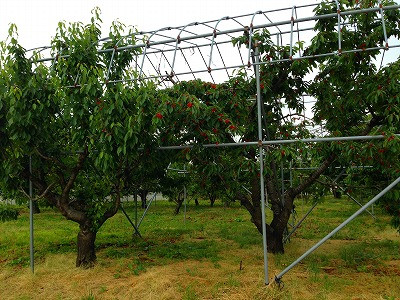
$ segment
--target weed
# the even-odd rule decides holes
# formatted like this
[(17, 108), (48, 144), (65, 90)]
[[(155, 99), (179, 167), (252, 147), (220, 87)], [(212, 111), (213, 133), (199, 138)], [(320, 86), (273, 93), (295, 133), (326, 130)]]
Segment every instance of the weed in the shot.
[(89, 294), (85, 296), (81, 297), (81, 300), (95, 300), (96, 298), (92, 291), (89, 291)]
[(169, 242), (159, 245), (150, 251), (149, 255), (166, 258), (173, 259), (195, 259), (199, 260), (205, 258), (217, 258), (218, 247), (215, 242), (209, 241), (196, 241), (192, 242), (187, 241), (183, 242), (176, 243), (172, 242)]
[(346, 246), (340, 250), (340, 256), (344, 263), (346, 267), (350, 267), (356, 269), (363, 270), (362, 266), (368, 263), (377, 259), (377, 257), (368, 246), (366, 243), (357, 244)]
[(232, 274), (230, 274), (228, 279), (227, 281), (227, 285), (231, 287), (238, 287), (240, 286), (240, 282), (235, 278), (234, 278)]
[(183, 300), (195, 300), (199, 299), (192, 285), (193, 284), (189, 284), (186, 288), (183, 296)]

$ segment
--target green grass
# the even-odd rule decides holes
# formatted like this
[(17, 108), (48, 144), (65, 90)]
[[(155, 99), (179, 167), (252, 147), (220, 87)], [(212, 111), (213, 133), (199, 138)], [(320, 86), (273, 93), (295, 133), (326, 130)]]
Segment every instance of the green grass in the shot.
[[(185, 223), (182, 214), (173, 216), (173, 204), (166, 201), (159, 201), (151, 207), (140, 228), (143, 239), (137, 236), (123, 214), (119, 213), (104, 224), (97, 235), (96, 244), (98, 263), (101, 267), (108, 268), (116, 266), (112, 276), (116, 280), (133, 276), (140, 276), (152, 268), (190, 260), (207, 262), (219, 272), (225, 272), (226, 259), (239, 272), (239, 266), (244, 257), (234, 252), (253, 253), (253, 259), (262, 271), (261, 236), (251, 222), (249, 214), (236, 203), (227, 208), (218, 203), (212, 209), (206, 201), (200, 201), (200, 206), (189, 205)], [(324, 251), (317, 250), (301, 263), (297, 268), (308, 274), (308, 284), (319, 287), (314, 297), (318, 299), (329, 298), (336, 288), (353, 285), (352, 281), (346, 279), (346, 273), (353, 272), (373, 275), (385, 267), (386, 262), (400, 259), (400, 244), (399, 239), (379, 235), (389, 229), (389, 219), (379, 208), (375, 207), (376, 221), (365, 212), (332, 238), (332, 246), (326, 247)], [(302, 253), (332, 230), (358, 209), (357, 205), (344, 197), (340, 199), (327, 198), (315, 208), (313, 212), (296, 231), (287, 245), (285, 254), (270, 255), (277, 269), (281, 270), (292, 262)], [(75, 255), (78, 225), (65, 219), (58, 213), (48, 208), (44, 208), (41, 213), (35, 216), (35, 255), (36, 263), (43, 263), (48, 255)], [(29, 267), (29, 221), (27, 208), (22, 208), (20, 217), (16, 220), (0, 222), (0, 266), (19, 269)], [(225, 277), (211, 285), (211, 294), (225, 293), (227, 289), (242, 289), (240, 273), (224, 273)], [(201, 299), (196, 283), (193, 281), (181, 286), (181, 298), (186, 299)], [(108, 292), (108, 285), (102, 285), (83, 294), (81, 299), (95, 299)], [(312, 204), (304, 203), (300, 200), (296, 207), (298, 221)], [(199, 268), (184, 268), (186, 274), (195, 280), (203, 274)], [(134, 220), (134, 206), (125, 204), (126, 211)], [(271, 212), (267, 211), (267, 220), (271, 220)], [(144, 211), (139, 209), (139, 218)], [(287, 294), (295, 298), (296, 293)]]
[[(139, 256), (144, 255), (154, 260), (208, 259), (217, 261), (219, 252), (229, 248), (234, 243), (240, 248), (247, 248), (260, 244), (260, 235), (250, 220), (249, 214), (235, 203), (229, 208), (218, 206), (211, 208), (204, 201), (200, 207), (190, 207), (185, 224), (182, 215), (172, 216), (173, 205), (165, 201), (159, 201), (156, 206), (151, 207), (141, 226), (140, 230), (144, 238), (134, 237), (132, 228), (121, 212), (114, 217), (107, 221), (97, 234), (96, 246), (100, 254), (113, 259)], [(76, 246), (76, 235), (78, 231), (78, 225), (72, 222), (67, 221), (59, 214), (51, 209), (42, 209), (42, 213), (35, 216), (35, 256), (40, 262), (47, 254), (74, 253)], [(381, 217), (375, 221), (367, 214), (363, 214), (338, 233), (334, 238), (340, 240), (359, 241), (359, 244), (344, 249), (342, 256), (350, 260), (348, 253), (357, 252), (368, 253), (360, 250), (368, 247), (371, 253), (380, 250), (380, 255), (371, 254), (371, 259), (398, 259), (399, 242), (387, 240), (378, 241), (374, 240), (368, 240), (368, 234), (371, 228), (384, 228), (387, 224), (387, 218)], [(337, 226), (357, 209), (357, 205), (344, 199), (329, 199), (318, 205), (318, 206), (292, 237), (292, 241), (296, 239), (317, 240), (323, 237)], [(7, 264), (14, 265), (27, 266), (29, 259), (29, 225), (28, 213), (25, 209), (17, 220), (0, 223), (0, 255)], [(297, 217), (299, 220), (304, 212), (308, 209), (309, 205), (297, 205)], [(292, 257), (277, 255), (279, 264), (286, 265)], [(134, 206), (126, 206), (127, 211), (133, 219), (134, 213)], [(139, 215), (143, 212), (140, 208)], [(12, 240), (12, 244), (6, 242)]]

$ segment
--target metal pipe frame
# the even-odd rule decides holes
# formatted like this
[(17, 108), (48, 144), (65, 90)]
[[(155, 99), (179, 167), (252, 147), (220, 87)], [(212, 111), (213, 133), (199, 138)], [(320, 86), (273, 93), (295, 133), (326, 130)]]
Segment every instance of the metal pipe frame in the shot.
[[(34, 273), (34, 224), (33, 203), (33, 189), (32, 180), (30, 179), (29, 182), (29, 217), (30, 237), (30, 264), (31, 272)], [(32, 157), (30, 154), (29, 159), (29, 171), (30, 177), (31, 179), (32, 175)]]
[[(340, 54), (361, 52), (365, 51), (386, 50), (393, 48), (400, 47), (400, 45), (388, 45), (383, 14), (386, 10), (400, 9), (400, 5), (382, 6), (381, 2), (378, 7), (374, 7), (341, 12), (338, 0), (335, 0), (338, 9), (336, 13), (332, 13), (310, 17), (298, 18), (296, 8), (311, 7), (319, 4), (313, 4), (272, 10), (264, 12), (258, 11), (252, 14), (240, 15), (232, 18), (226, 17), (238, 23), (242, 27), (219, 31), (215, 30), (222, 19), (204, 22), (193, 22), (183, 26), (162, 28), (155, 31), (149, 31), (151, 37), (144, 43), (137, 44), (98, 50), (98, 54), (113, 52), (106, 78), (107, 83), (112, 83), (136, 81), (161, 78), (166, 79), (180, 75), (192, 75), (204, 72), (209, 72), (212, 79), (214, 81), (210, 71), (211, 67), (212, 51), (214, 44), (218, 49), (218, 43), (214, 42), (217, 36), (242, 32), (244, 27), (236, 18), (252, 16), (249, 31), (248, 61), (246, 66), (242, 60), (242, 64), (227, 67), (223, 61), (223, 67), (213, 69), (213, 71), (233, 69), (251, 66), (250, 57), (253, 49), (252, 41), (254, 30), (275, 27), (280, 31), (279, 26), (290, 25), (290, 57), (278, 59), (266, 62), (260, 62), (258, 48), (255, 49), (255, 60), (254, 64), (257, 89), (258, 142), (250, 142), (211, 144), (201, 145), (205, 148), (244, 146), (258, 146), (259, 154), (261, 202), (264, 260), (265, 284), (269, 284), (268, 273), (268, 265), (265, 212), (265, 203), (264, 170), (263, 155), (264, 147), (270, 145), (278, 145), (298, 143), (305, 143), (362, 140), (384, 139), (384, 135), (368, 136), (332, 137), (305, 139), (264, 141), (262, 133), (262, 121), (261, 98), (259, 69), (261, 65), (278, 63), (298, 60), (332, 56)], [(305, 22), (321, 20), (336, 17), (338, 21), (338, 51), (306, 56), (292, 57), (293, 51), (293, 33), (306, 30), (294, 30), (294, 24)], [(361, 14), (370, 12), (380, 12), (384, 36), (386, 44), (382, 47), (372, 47), (364, 49), (354, 49), (342, 51), (341, 46), (341, 16)], [(114, 56), (117, 51), (127, 51), (144, 48), (139, 77), (108, 81), (110, 71)], [(172, 64), (170, 64), (171, 69), (169, 74), (163, 75), (152, 65), (158, 75), (142, 77), (144, 62), (147, 56), (147, 48), (159, 45), (175, 44)], [(174, 68), (178, 46), (182, 41), (192, 45), (192, 49), (198, 49), (207, 69), (193, 70), (189, 66), (190, 72), (175, 72)], [(347, 220), (297, 260), (275, 277), (276, 282), (280, 280), (282, 276), (304, 258), (317, 248), (334, 234), (376, 201), (384, 194), (400, 181), (400, 177), (361, 208)], [(254, 25), (253, 22), (256, 15), (286, 10), (291, 10), (292, 16), (290, 20)], [(207, 64), (197, 44), (190, 41), (199, 39), (206, 39), (211, 41), (205, 46), (211, 46), (211, 50), (209, 64)], [(180, 32), (176, 38), (168, 37), (164, 40), (151, 41), (152, 36), (159, 35), (159, 31), (176, 29)], [(216, 23), (213, 32), (197, 34), (185, 29), (192, 26), (203, 25), (209, 27), (212, 22)], [(168, 150), (192, 148), (196, 145), (182, 145), (180, 146), (164, 146), (157, 148), (161, 150)], [(40, 59), (35, 62), (54, 61), (59, 58), (68, 58), (67, 54), (54, 57)], [(148, 205), (136, 227), (139, 228), (156, 194), (151, 199)], [(31, 238), (33, 239), (33, 216), (31, 222)], [(187, 37), (181, 37), (182, 32), (190, 33)], [(186, 218), (186, 186), (185, 188), (185, 220)], [(81, 86), (77, 83), (78, 76), (74, 85), (69, 87)], [(281, 32), (275, 34), (282, 39)], [(163, 52), (159, 49), (150, 53)], [(32, 214), (32, 196), (30, 205)], [(98, 41), (105, 41), (109, 39), (105, 38)], [(139, 35), (146, 34), (139, 31)], [(31, 244), (33, 249), (33, 240)]]
[[(336, 183), (336, 186), (343, 192), (352, 200), (359, 206), (362, 207), (362, 204), (352, 196), (341, 186)], [(376, 220), (376, 217), (368, 210), (364, 210), (369, 214)]]
[[(372, 140), (383, 139), (386, 137), (383, 135), (374, 135), (372, 136), (358, 136), (336, 137), (332, 137), (312, 138), (302, 139), (280, 140), (263, 141), (251, 142), (224, 143), (214, 144), (207, 144), (197, 145), (193, 144), (174, 146), (161, 146), (156, 149), (161, 150), (171, 150), (184, 149), (196, 147), (212, 148), (227, 147), (250, 146), (258, 146), (261, 142), (263, 146), (274, 145), (288, 144), (303, 143), (331, 142), (340, 141), (349, 141)], [(395, 134), (395, 136), (400, 137), (400, 132), (399, 134)]]
[(151, 205), (152, 201), (155, 199), (156, 193), (154, 193), (154, 194), (150, 200), (149, 203), (146, 208), (144, 212), (137, 225), (138, 230), (148, 210)]
[[(260, 79), (260, 68), (257, 64), (255, 68), (256, 73), (257, 95), (257, 114), (258, 136), (259, 159), (260, 179), (260, 200), (261, 204), (262, 224), (263, 247), (264, 267), (264, 281), (267, 286), (269, 284), (268, 271), (267, 241), (266, 230), (265, 202), (265, 193), (264, 174), (263, 149), (262, 116), (261, 106), (262, 104), (261, 96)], [(255, 58), (256, 62), (259, 62), (259, 56), (258, 47), (255, 50)]]
[[(195, 34), (185, 37), (180, 37), (180, 35), (175, 39), (170, 39), (159, 41), (149, 42), (145, 44), (130, 45), (118, 48), (118, 51), (123, 51), (138, 48), (146, 48), (150, 46), (158, 45), (162, 44), (166, 45), (175, 42), (174, 59), (171, 68), (171, 73), (166, 75), (159, 75), (135, 78), (129, 78), (112, 81), (111, 83), (142, 80), (152, 79), (171, 76), (194, 74), (195, 73), (209, 72), (210, 64), (206, 65), (206, 69), (202, 70), (176, 73), (174, 70), (177, 46), (179, 42), (211, 37), (215, 39), (216, 36), (221, 35), (240, 32), (243, 28), (221, 31), (214, 31), (211, 33), (199, 34)], [(382, 20), (383, 11), (388, 10), (400, 8), (400, 5), (387, 6), (383, 8), (382, 4), (380, 7), (353, 10), (332, 14), (328, 14), (304, 18), (298, 18), (287, 21), (276, 22), (267, 24), (258, 25), (254, 26), (252, 23), (250, 29), (249, 44), (251, 40), (254, 29), (268, 28), (274, 26), (285, 25), (289, 24), (292, 26), (290, 33), (292, 37), (294, 31), (293, 28), (294, 23), (313, 21), (338, 16), (339, 20), (341, 16), (358, 14), (363, 13), (380, 11)], [(277, 63), (291, 60), (312, 58), (336, 55), (339, 53), (348, 53), (366, 51), (394, 48), (394, 45), (390, 46), (387, 44), (383, 47), (374, 47), (366, 49), (357, 49), (341, 51), (331, 53), (287, 59), (279, 59), (274, 61), (270, 61), (267, 63)], [(181, 33), (183, 31), (190, 25), (191, 26), (202, 24), (206, 24), (207, 22), (200, 23), (198, 22), (194, 22), (179, 28)], [(234, 66), (218, 68), (213, 70), (224, 70), (243, 67), (243, 64)], [(103, 53), (117, 50), (115, 48), (99, 50), (99, 53)], [(39, 59), (38, 62), (50, 60), (55, 58), (45, 58), (43, 59)], [(260, 13), (260, 10), (252, 15), (252, 21), (255, 15)], [(383, 21), (382, 25), (385, 33), (386, 30)], [(68, 57), (68, 55), (63, 55), (62, 57)], [(261, 62), (261, 64), (265, 64), (267, 62)], [(211, 45), (215, 44), (212, 40)], [(272, 10), (276, 12), (281, 10)], [(251, 47), (250, 46), (249, 52), (250, 54)], [(340, 36), (340, 29), (338, 33)], [(141, 74), (143, 71), (141, 67)], [(171, 27), (167, 27), (169, 30)], [(249, 61), (247, 65), (249, 67)], [(143, 56), (144, 61), (145, 56)]]
[(389, 185), (372, 199), (363, 206), (351, 216), (343, 222), (327, 235), (297, 259), (277, 275), (275, 277), (275, 282), (279, 284), (283, 276), (290, 270), (319, 247), (335, 234), (349, 223), (359, 215), (370, 206), (380, 199), (384, 195), (400, 182), (400, 177), (399, 177)]
[[(343, 170), (333, 181), (330, 177), (326, 176), (331, 182), (331, 184), (335, 186), (341, 190), (343, 192), (354, 202), (359, 206), (362, 207), (362, 204), (356, 199), (347, 192), (342, 186), (337, 183), (337, 180), (343, 175), (345, 175), (345, 169), (343, 169)], [(371, 215), (375, 220), (377, 218), (368, 210), (366, 210), (367, 213)]]
[[(284, 62), (300, 60), (305, 59), (314, 59), (323, 57), (334, 56), (338, 54), (336, 51), (328, 53), (298, 57), (293, 57), (292, 59), (286, 58), (288, 59), (281, 59), (273, 60), (266, 62), (260, 62), (254, 64), (261, 65), (274, 64)], [(343, 54), (357, 53), (361, 52), (381, 50), (396, 48), (400, 48), (400, 43), (395, 45), (390, 45), (387, 47), (383, 46), (379, 47), (373, 47), (362, 49), (357, 49), (347, 50), (340, 52)], [(170, 77), (170, 74), (166, 75), (162, 75), (160, 76), (156, 75), (139, 78), (128, 78), (111, 81), (107, 83), (119, 83), (135, 81), (156, 79), (160, 78), (166, 78)], [(185, 72), (174, 73), (174, 76), (189, 75), (208, 72), (208, 69), (202, 69), (198, 70)], [(213, 71), (218, 71), (232, 69), (236, 69), (241, 68), (248, 65), (239, 64), (241, 65), (228, 66), (224, 67), (214, 68)], [(68, 88), (74, 88), (82, 86), (78, 84), (76, 85), (65, 86)], [(207, 64), (203, 57), (206, 67)]]
[(142, 238), (142, 237), (138, 229), (132, 221), (129, 216), (125, 210), (122, 205), (122, 204), (121, 202), (120, 207), (123, 213), (127, 219), (128, 221), (134, 229), (136, 234), (140, 237)]
[(291, 232), (289, 232), (287, 236), (283, 239), (283, 242), (286, 243), (289, 239), (290, 237), (298, 228), (308, 216), (316, 206), (317, 206), (318, 202), (315, 202), (312, 206), (302, 218), (293, 228)]

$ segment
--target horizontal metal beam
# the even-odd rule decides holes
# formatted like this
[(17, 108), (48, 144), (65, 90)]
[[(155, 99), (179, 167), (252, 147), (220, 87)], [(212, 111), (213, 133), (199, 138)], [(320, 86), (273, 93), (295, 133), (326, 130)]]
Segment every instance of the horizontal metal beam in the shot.
[[(344, 141), (348, 141), (371, 140), (383, 139), (386, 137), (383, 135), (375, 135), (371, 136), (358, 136), (336, 137), (329, 137), (315, 138), (301, 139), (279, 140), (274, 140), (255, 142), (246, 142), (228, 143), (206, 144), (201, 145), (202, 147), (207, 148), (229, 147), (248, 146), (258, 146), (260, 142), (263, 145), (278, 145), (300, 143), (310, 143), (325, 142)], [(169, 146), (161, 146), (156, 149), (163, 150), (186, 149), (195, 147), (200, 145), (189, 144), (191, 145)], [(400, 134), (395, 134), (395, 136), (400, 137)]]

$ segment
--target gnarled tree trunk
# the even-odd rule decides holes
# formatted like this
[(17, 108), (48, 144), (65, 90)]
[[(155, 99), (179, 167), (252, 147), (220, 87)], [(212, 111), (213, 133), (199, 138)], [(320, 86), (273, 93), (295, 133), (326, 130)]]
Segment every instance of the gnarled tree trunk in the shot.
[(80, 230), (77, 237), (77, 252), (76, 267), (82, 267), (87, 268), (91, 267), (95, 264), (96, 260), (95, 247), (96, 232), (92, 230), (91, 226), (85, 225), (81, 225)]
[(174, 214), (177, 215), (179, 212), (182, 205), (184, 201), (184, 195), (181, 191), (178, 195), (176, 202), (177, 204), (175, 208)]
[[(273, 175), (267, 176), (265, 178), (267, 193), (272, 206), (273, 218), (270, 224), (266, 224), (267, 244), (268, 252), (275, 253), (284, 253), (283, 239), (283, 235), (292, 212), (294, 199), (298, 195), (315, 182), (318, 178), (328, 167), (335, 159), (336, 155), (332, 154), (322, 163), (320, 167), (316, 170), (299, 185), (293, 188), (287, 189), (282, 198)], [(250, 213), (252, 222), (254, 223), (260, 233), (262, 233), (261, 195), (260, 190), (259, 179), (255, 175), (251, 182), (251, 196), (239, 193), (237, 196), (241, 203)], [(271, 169), (274, 169), (273, 161), (271, 164)]]
[(213, 207), (216, 200), (216, 195), (215, 195), (211, 193), (209, 194), (210, 206)]

